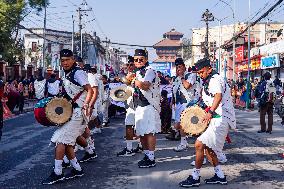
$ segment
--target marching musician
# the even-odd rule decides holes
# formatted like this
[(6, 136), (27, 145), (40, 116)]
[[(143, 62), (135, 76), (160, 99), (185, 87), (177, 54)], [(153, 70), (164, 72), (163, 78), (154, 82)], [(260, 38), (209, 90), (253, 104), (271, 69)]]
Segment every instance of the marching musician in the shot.
[[(161, 128), (160, 113), (161, 109), (160, 104), (160, 96), (159, 79), (156, 75), (156, 72), (149, 65), (148, 61), (148, 57), (146, 51), (141, 49), (136, 49), (134, 57), (134, 63), (137, 70), (135, 74), (136, 78), (134, 82), (134, 91), (133, 95), (135, 108), (135, 128), (137, 136), (140, 136), (140, 140), (145, 154), (145, 156), (142, 160), (138, 162), (138, 168), (147, 168), (156, 166), (155, 157), (154, 153), (156, 145), (156, 138), (155, 134), (161, 132)], [(134, 76), (130, 73), (127, 77), (130, 78)]]
[[(66, 123), (55, 131), (50, 141), (56, 145), (55, 150), (55, 162), (54, 169), (49, 177), (42, 182), (42, 184), (52, 184), (61, 180), (74, 178), (75, 177), (79, 177), (84, 175), (83, 171), (75, 156), (74, 147), (77, 137), (83, 134), (86, 126), (82, 125), (83, 117), (83, 113), (86, 117), (90, 116), (90, 103), (93, 95), (93, 91), (88, 81), (88, 77), (86, 73), (82, 70), (76, 67), (76, 66), (72, 50), (64, 49), (60, 52), (61, 64), (66, 75), (62, 78), (64, 90), (66, 94), (66, 98), (73, 101), (73, 114), (70, 121)], [(73, 168), (70, 173), (65, 176), (62, 171), (62, 165), (63, 159), (65, 152)]]
[[(236, 122), (234, 108), (232, 98), (230, 93), (230, 89), (226, 81), (216, 72), (211, 67), (209, 59), (204, 58), (198, 61), (195, 66), (197, 70), (198, 75), (203, 79), (203, 83), (202, 96), (203, 108), (206, 108), (206, 114), (204, 118), (203, 117), (203, 122), (208, 123), (209, 125), (206, 131), (198, 137), (195, 143), (196, 155), (195, 167), (190, 176), (186, 180), (179, 183), (180, 186), (185, 187), (191, 187), (200, 185), (200, 169), (201, 169), (204, 157), (204, 150), (205, 150), (207, 158), (214, 167), (215, 175), (209, 179), (205, 179), (205, 184), (227, 184), (226, 178), (219, 164), (216, 154), (217, 153), (222, 151), (229, 128), (236, 129)], [(197, 104), (202, 104), (200, 102)]]
[(174, 151), (179, 152), (186, 150), (189, 146), (186, 139), (186, 133), (182, 130), (180, 126), (181, 114), (186, 108), (186, 107), (190, 102), (194, 101), (198, 101), (198, 100), (200, 96), (201, 89), (200, 85), (199, 78), (197, 78), (197, 74), (192, 72), (187, 72), (186, 69), (184, 62), (182, 58), (178, 58), (175, 60), (176, 70), (176, 77), (174, 78), (173, 85), (173, 91), (175, 110), (175, 129), (179, 130), (180, 132), (181, 137), (181, 141), (179, 145), (175, 148), (174, 147)]
[(56, 73), (55, 75), (54, 73), (50, 75), (50, 79), (47, 80), (45, 86), (45, 96), (48, 97), (53, 97), (58, 95), (60, 91), (61, 83), (60, 81), (56, 79)]
[[(126, 103), (127, 105), (125, 121), (126, 131), (126, 146), (122, 151), (117, 153), (117, 156), (131, 156), (135, 155), (133, 147), (134, 128), (135, 122), (135, 110), (133, 102), (133, 96), (131, 96), (127, 99)], [(134, 58), (131, 56), (128, 57), (128, 62), (127, 67), (128, 73), (133, 73), (134, 69), (135, 71)], [(133, 89), (132, 87), (131, 89)], [(129, 87), (130, 89), (130, 86)]]
[(45, 96), (45, 90), (46, 80), (42, 75), (42, 73), (39, 73), (37, 78), (34, 82), (35, 95), (38, 100), (40, 100), (44, 98)]

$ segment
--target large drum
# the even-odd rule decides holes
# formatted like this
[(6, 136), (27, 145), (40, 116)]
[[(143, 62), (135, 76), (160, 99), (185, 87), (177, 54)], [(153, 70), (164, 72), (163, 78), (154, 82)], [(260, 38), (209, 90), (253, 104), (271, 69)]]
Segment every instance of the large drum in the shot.
[(64, 98), (60, 98), (56, 97), (54, 98), (46, 98), (41, 100), (35, 105), (34, 112), (35, 117), (38, 122), (39, 123), (44, 126), (60, 126), (67, 122), (71, 119), (73, 111), (72, 105), (71, 102)]
[(205, 131), (207, 129), (208, 125), (207, 123), (203, 123), (202, 121), (206, 113), (201, 107), (197, 106), (192, 106), (194, 107), (190, 107), (184, 110), (181, 115), (181, 127), (185, 133), (195, 136), (199, 135)]

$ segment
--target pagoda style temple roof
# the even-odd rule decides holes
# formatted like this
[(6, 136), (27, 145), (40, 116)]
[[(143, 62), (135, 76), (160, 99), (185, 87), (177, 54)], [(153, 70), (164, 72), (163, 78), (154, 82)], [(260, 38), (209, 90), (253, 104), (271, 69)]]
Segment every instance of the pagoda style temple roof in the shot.
[(184, 34), (179, 32), (174, 29), (171, 30), (171, 31), (164, 33), (164, 38), (167, 38), (165, 37), (170, 35), (171, 36), (179, 36), (183, 37)]
[(181, 46), (181, 42), (177, 40), (172, 40), (167, 38), (165, 39), (164, 39), (154, 45), (154, 47), (179, 47)]

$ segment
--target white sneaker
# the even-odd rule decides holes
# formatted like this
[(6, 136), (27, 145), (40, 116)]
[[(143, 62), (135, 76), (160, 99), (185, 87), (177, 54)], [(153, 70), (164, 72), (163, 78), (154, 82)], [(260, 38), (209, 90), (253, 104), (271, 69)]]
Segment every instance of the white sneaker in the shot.
[(101, 128), (93, 128), (95, 129), (91, 130), (91, 134), (101, 133), (101, 131), (102, 133)]
[[(205, 165), (207, 162), (206, 158), (205, 157), (202, 164)], [(191, 164), (193, 166), (195, 166), (195, 161), (192, 161)]]
[(223, 153), (218, 153), (217, 156), (219, 162), (223, 164), (227, 162), (227, 159), (225, 154)]
[(186, 151), (187, 150), (189, 145), (188, 144), (184, 145), (180, 144), (172, 150), (176, 151), (174, 152), (179, 152)]

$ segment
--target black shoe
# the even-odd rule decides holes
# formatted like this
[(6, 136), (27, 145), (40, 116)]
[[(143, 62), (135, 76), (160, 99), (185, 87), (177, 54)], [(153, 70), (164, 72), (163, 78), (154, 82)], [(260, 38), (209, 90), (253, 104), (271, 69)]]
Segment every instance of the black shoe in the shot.
[(65, 163), (63, 160), (62, 167), (63, 168), (69, 168), (71, 165), (69, 161), (69, 163)]
[(53, 171), (50, 176), (46, 179), (42, 181), (42, 184), (45, 185), (50, 185), (56, 183), (56, 182), (64, 180), (65, 178), (63, 173), (60, 175), (56, 175), (54, 171)]
[(124, 148), (121, 152), (117, 153), (117, 156), (120, 157), (124, 157), (131, 156), (135, 155), (134, 150), (129, 151), (131, 150), (127, 150), (127, 148)]
[(66, 174), (65, 178), (66, 180), (71, 179), (77, 177), (82, 177), (84, 174), (83, 170), (79, 171), (74, 168), (72, 168), (70, 172), (71, 173)]
[(257, 133), (263, 133), (267, 131), (258, 130), (260, 131), (257, 131)]
[(143, 152), (143, 148), (138, 145), (136, 149), (133, 149), (134, 154), (135, 153), (139, 153)]
[(90, 154), (86, 152), (82, 159), (79, 160), (80, 163), (89, 161), (90, 160), (97, 158), (97, 156), (95, 152), (95, 150), (93, 154)]
[(155, 159), (153, 160), (151, 160), (147, 157), (149, 156), (144, 155), (146, 156), (143, 158), (144, 159), (138, 162), (138, 167), (141, 168), (146, 168), (155, 167), (156, 166)]
[(218, 177), (216, 173), (212, 178), (208, 179), (206, 179), (203, 181), (207, 184), (220, 184), (224, 185), (227, 184), (226, 176), (223, 178)]
[(266, 133), (272, 134), (272, 131), (267, 130)]
[(199, 186), (200, 184), (200, 176), (198, 180), (192, 179), (194, 178), (190, 175), (187, 179), (179, 183), (179, 186), (184, 187), (192, 187)]

